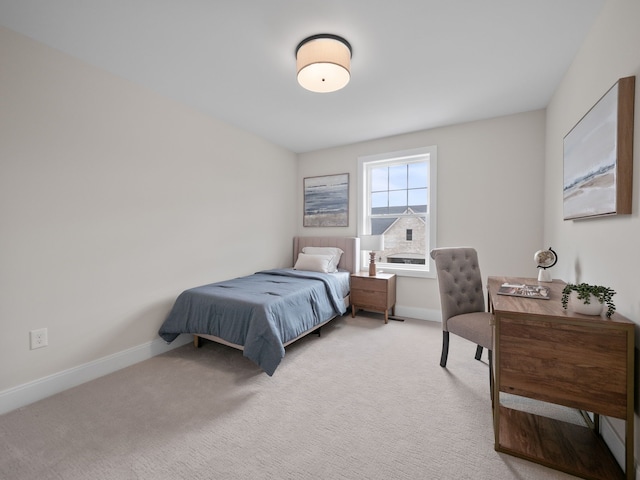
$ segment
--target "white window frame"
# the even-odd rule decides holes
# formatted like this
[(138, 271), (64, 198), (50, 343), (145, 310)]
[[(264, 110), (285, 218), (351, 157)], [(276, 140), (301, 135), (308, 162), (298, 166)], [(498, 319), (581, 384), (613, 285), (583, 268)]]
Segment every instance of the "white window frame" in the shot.
[[(376, 164), (406, 163), (417, 157), (428, 157), (429, 171), (428, 198), (428, 210), (425, 216), (429, 231), (429, 250), (436, 248), (437, 202), (437, 148), (435, 145), (426, 147), (358, 157), (358, 190), (357, 213), (357, 236), (370, 234), (370, 225), (368, 224), (366, 212), (370, 211), (371, 198), (369, 190), (370, 180), (368, 176), (368, 166)], [(395, 274), (399, 276), (429, 278), (435, 278), (435, 272), (434, 263), (430, 256), (429, 251), (425, 251), (425, 265), (407, 264), (393, 264), (389, 263), (377, 264), (379, 270)], [(369, 257), (361, 252), (361, 265), (364, 270), (369, 263)]]

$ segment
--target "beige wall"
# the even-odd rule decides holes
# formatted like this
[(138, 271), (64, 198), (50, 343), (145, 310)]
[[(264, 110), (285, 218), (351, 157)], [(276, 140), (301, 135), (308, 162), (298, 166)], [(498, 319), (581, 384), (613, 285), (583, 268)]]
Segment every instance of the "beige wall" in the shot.
[[(525, 113), (380, 139), (342, 147), (307, 153), (299, 155), (298, 174), (299, 195), (297, 221), (299, 235), (330, 234), (356, 234), (357, 202), (357, 157), (437, 145), (438, 177), (437, 246), (471, 245), (478, 249), (482, 275), (509, 275), (538, 276), (532, 256), (536, 250), (549, 246), (542, 243), (544, 156), (544, 110)], [(302, 228), (302, 211), (303, 207), (302, 184), (305, 177), (339, 173), (350, 173), (349, 226), (344, 228)], [(440, 307), (436, 279), (413, 278), (401, 277), (397, 285), (397, 313), (417, 318), (440, 320)]]
[[(554, 275), (571, 282), (584, 282), (606, 285), (616, 290), (614, 301), (619, 312), (640, 324), (640, 256), (638, 252), (640, 237), (640, 221), (638, 200), (640, 163), (640, 96), (638, 92), (640, 83), (640, 27), (640, 3), (636, 0), (610, 0), (606, 5), (570, 68), (555, 93), (547, 109), (546, 134), (545, 216), (544, 233), (545, 242), (553, 245), (559, 256), (558, 264), (554, 269)], [(632, 75), (636, 75), (634, 146), (633, 202), (631, 215), (576, 221), (563, 221), (562, 189), (563, 171), (563, 137), (618, 79)], [(624, 438), (624, 423), (613, 420), (612, 424), (619, 438)], [(636, 459), (640, 444), (639, 420), (636, 414)], [(636, 345), (640, 344), (639, 329), (636, 327)], [(640, 391), (636, 390), (636, 400), (640, 395)]]
[[(640, 30), (637, 25), (640, 20), (640, 2), (615, 0), (607, 3), (581, 50), (554, 95), (547, 110), (547, 140), (545, 190), (545, 241), (558, 249), (559, 261), (554, 269), (558, 276), (568, 281), (582, 281), (607, 285), (618, 291), (614, 300), (620, 312), (637, 322), (640, 317), (640, 279), (637, 274), (640, 269), (640, 256), (637, 251), (640, 234), (640, 220), (638, 207), (640, 135), (640, 95), (637, 90), (640, 83)], [(574, 221), (563, 221), (562, 189), (563, 173), (563, 138), (580, 119), (620, 77), (636, 75), (634, 146), (633, 202), (631, 215)]]
[[(0, 391), (159, 339), (156, 332), (176, 296), (185, 288), (250, 273), (262, 268), (290, 265), (292, 241), (295, 230), (295, 154), (180, 105), (0, 27), (0, 325)], [(48, 327), (49, 347), (29, 351), (29, 330)]]

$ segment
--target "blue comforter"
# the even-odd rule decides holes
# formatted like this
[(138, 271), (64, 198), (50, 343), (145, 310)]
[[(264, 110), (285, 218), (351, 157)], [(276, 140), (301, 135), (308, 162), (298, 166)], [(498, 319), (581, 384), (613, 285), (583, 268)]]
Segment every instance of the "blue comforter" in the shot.
[(345, 311), (338, 280), (329, 274), (289, 269), (276, 269), (258, 272), (252, 275), (189, 289), (179, 295), (169, 315), (159, 330), (159, 334), (166, 342), (172, 342), (180, 333), (205, 334), (214, 335), (232, 343), (244, 346), (244, 356), (256, 363), (271, 377), (285, 354), (284, 344), (321, 323), (337, 315), (342, 315)]

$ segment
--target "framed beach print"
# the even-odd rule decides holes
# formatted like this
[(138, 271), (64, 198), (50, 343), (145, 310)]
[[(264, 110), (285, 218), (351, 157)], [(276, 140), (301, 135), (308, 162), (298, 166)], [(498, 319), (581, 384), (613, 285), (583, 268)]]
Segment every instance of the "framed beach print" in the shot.
[(304, 210), (303, 227), (348, 227), (349, 178), (349, 173), (311, 177), (304, 178)]
[(570, 220), (631, 213), (632, 197), (633, 135), (635, 76), (620, 79), (585, 115), (564, 138), (564, 151), (563, 208), (565, 220)]

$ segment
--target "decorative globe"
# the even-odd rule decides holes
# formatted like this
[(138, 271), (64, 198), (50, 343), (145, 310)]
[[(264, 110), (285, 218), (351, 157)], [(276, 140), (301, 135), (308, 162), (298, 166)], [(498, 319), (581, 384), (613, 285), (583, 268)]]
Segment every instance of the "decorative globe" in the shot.
[(552, 280), (550, 275), (547, 271), (547, 269), (553, 266), (557, 263), (557, 255), (555, 251), (550, 247), (546, 250), (541, 250), (537, 251), (534, 255), (534, 260), (539, 270), (538, 281), (543, 282), (551, 282)]

